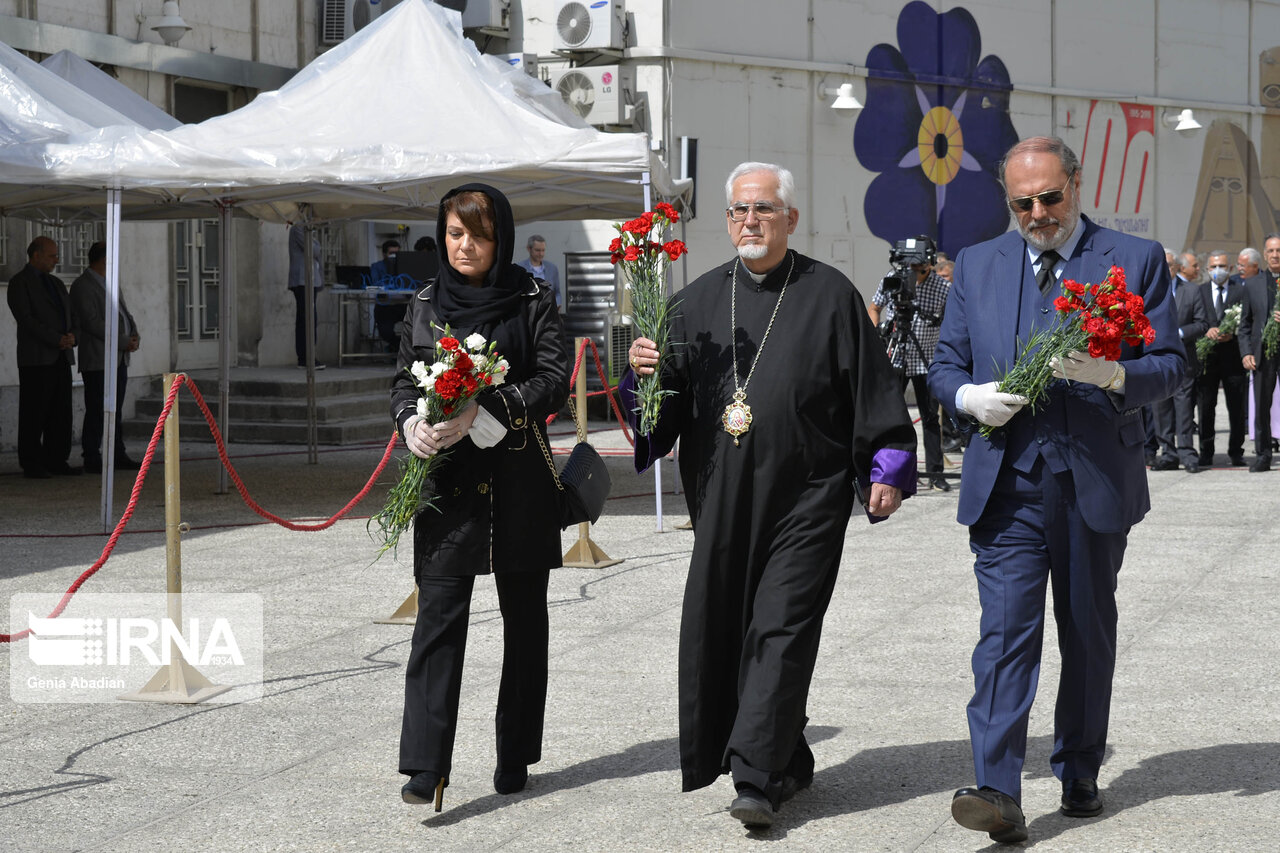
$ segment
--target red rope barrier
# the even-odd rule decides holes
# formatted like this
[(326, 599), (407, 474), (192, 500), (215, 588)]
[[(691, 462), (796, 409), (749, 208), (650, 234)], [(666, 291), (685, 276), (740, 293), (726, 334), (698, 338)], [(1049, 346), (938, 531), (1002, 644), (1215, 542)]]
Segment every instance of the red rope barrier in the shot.
[[(303, 525), (289, 522), (266, 511), (251, 499), (227, 455), (224, 443), (212, 414), (193, 380), (185, 374), (178, 374), (182, 382), (175, 381), (170, 388), (143, 458), (126, 508), (110, 536), (98, 560), (72, 583), (48, 617), (55, 618), (63, 612), (76, 591), (106, 563), (124, 529), (133, 516), (158, 443), (163, 434), (164, 423), (171, 411), (181, 385), (185, 384), (194, 395), (212, 432), (221, 461), (227, 468), (243, 500), (255, 512), (268, 520), (292, 530), (313, 531), (326, 529), (350, 511), (369, 491), (386, 466), (398, 438), (396, 434), (391, 437), (381, 460), (363, 489), (337, 513), (324, 522), (312, 525)], [(0, 643), (8, 643), (26, 638), (31, 633), (28, 628), (11, 634), (0, 633)]]
[(297, 531), (312, 532), (327, 529), (344, 516), (367, 495), (387, 464), (398, 439), (398, 434), (393, 434), (387, 445), (382, 458), (364, 487), (340, 510), (325, 521), (314, 524), (302, 524), (288, 521), (265, 510), (252, 499), (227, 455), (223, 440), (213, 415), (193, 380), (184, 376), (186, 384), (191, 391), (204, 416), (214, 438), (220, 460), (227, 469), (238, 492), (248, 507), (260, 516), (287, 529)]

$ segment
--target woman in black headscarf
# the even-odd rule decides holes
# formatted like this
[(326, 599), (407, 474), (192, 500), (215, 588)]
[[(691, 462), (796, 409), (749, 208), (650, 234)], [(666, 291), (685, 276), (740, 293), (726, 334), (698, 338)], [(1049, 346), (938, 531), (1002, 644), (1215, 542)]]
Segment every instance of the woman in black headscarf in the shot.
[[(419, 589), (419, 607), (408, 664), (399, 769), (412, 778), (401, 790), (406, 803), (440, 803), (450, 774), (472, 588), (477, 574), (494, 573), (503, 621), (504, 656), (496, 716), (497, 758), (494, 787), (504, 795), (524, 788), (529, 766), (540, 759), (548, 664), (548, 570), (561, 566), (557, 487), (533, 429), (545, 434), (545, 420), (567, 401), (570, 371), (561, 321), (552, 292), (512, 262), (515, 239), (511, 206), (501, 192), (484, 184), (468, 184), (450, 191), (441, 202), (437, 230), (440, 275), (416, 294), (407, 310), (391, 394), (391, 411), (411, 452), (423, 458), (447, 449), (449, 456), (427, 485), (437, 504), (419, 513), (414, 522), (414, 570)], [(429, 424), (415, 413), (420, 393), (407, 369), (414, 361), (435, 362), (435, 343), (446, 325), (459, 341), (476, 332), (494, 343), (510, 364), (505, 383), (487, 388), (463, 412), (443, 423)]]

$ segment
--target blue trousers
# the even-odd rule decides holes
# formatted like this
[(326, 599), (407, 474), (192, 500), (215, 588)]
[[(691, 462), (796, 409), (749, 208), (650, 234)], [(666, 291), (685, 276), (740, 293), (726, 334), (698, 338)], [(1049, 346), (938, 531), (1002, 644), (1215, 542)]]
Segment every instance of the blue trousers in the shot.
[(1080, 517), (1071, 473), (1052, 474), (1040, 459), (1029, 475), (1006, 468), (1001, 471), (981, 521), (969, 529), (981, 606), (981, 635), (972, 658), (975, 692), (967, 711), (978, 786), (989, 786), (1021, 802), (1021, 771), (1025, 759), (1028, 718), (1036, 692), (1041, 659), (1047, 584), (1052, 581), (1053, 604), (1062, 664), (1055, 709), (1054, 742), (1051, 766), (1057, 778), (1096, 778), (1105, 750), (1116, 648), (1116, 583), (1127, 540), (1127, 533), (1102, 534), (1088, 528)]

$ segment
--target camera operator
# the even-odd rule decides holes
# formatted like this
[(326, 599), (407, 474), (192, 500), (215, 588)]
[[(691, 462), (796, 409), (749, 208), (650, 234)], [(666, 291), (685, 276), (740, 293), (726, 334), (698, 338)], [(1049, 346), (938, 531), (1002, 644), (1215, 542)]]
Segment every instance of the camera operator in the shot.
[(943, 466), (941, 430), (937, 403), (929, 393), (926, 377), (939, 338), (940, 326), (950, 283), (932, 270), (937, 250), (927, 235), (898, 241), (891, 251), (890, 260), (894, 270), (883, 278), (868, 307), (868, 313), (886, 339), (892, 365), (901, 372), (904, 393), (909, 381), (913, 388), (922, 426), (926, 473), (932, 489), (946, 492), (952, 489), (942, 474)]

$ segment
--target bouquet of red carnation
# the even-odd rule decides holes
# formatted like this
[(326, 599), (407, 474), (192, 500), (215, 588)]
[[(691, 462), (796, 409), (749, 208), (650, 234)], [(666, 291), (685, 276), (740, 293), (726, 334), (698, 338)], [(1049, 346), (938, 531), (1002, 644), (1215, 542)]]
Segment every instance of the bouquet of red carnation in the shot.
[(675, 392), (662, 390), (660, 382), (661, 369), (668, 357), (671, 307), (665, 296), (665, 275), (667, 266), (687, 252), (686, 244), (679, 240), (660, 242), (668, 225), (679, 221), (679, 214), (671, 205), (660, 201), (652, 211), (646, 212), (636, 219), (613, 226), (620, 234), (610, 243), (611, 263), (620, 266), (631, 290), (632, 321), (638, 335), (656, 342), (660, 355), (653, 374), (637, 376), (636, 391), (639, 404), (640, 422), (639, 431), (643, 434), (651, 434), (656, 424), (662, 398)]
[[(1063, 281), (1063, 295), (1055, 298), (1056, 324), (1050, 329), (1037, 331), (1021, 350), (1014, 364), (999, 380), (998, 391), (1025, 396), (1033, 409), (1047, 397), (1049, 384), (1053, 379), (1052, 361), (1071, 352), (1087, 351), (1091, 357), (1103, 357), (1113, 362), (1120, 359), (1123, 343), (1134, 346), (1153, 343), (1156, 334), (1143, 310), (1143, 296), (1127, 291), (1123, 268), (1113, 265), (1101, 283), (1088, 285), (1069, 279)], [(988, 437), (997, 428), (983, 424), (978, 431)]]
[[(462, 343), (451, 335), (448, 325), (436, 343), (436, 360), (430, 365), (418, 360), (406, 368), (422, 392), (417, 404), (417, 415), (434, 424), (456, 417), (468, 403), (486, 387), (502, 384), (509, 368), (509, 363), (498, 354), (495, 342), (488, 342), (480, 334), (471, 334)], [(434, 505), (434, 496), (424, 494), (426, 482), (437, 465), (447, 460), (447, 450), (424, 459), (412, 454), (400, 459), (400, 480), (389, 493), (384, 507), (370, 519), (368, 526), (376, 525), (381, 544), (378, 556), (396, 547), (400, 536), (410, 525), (417, 512)]]

